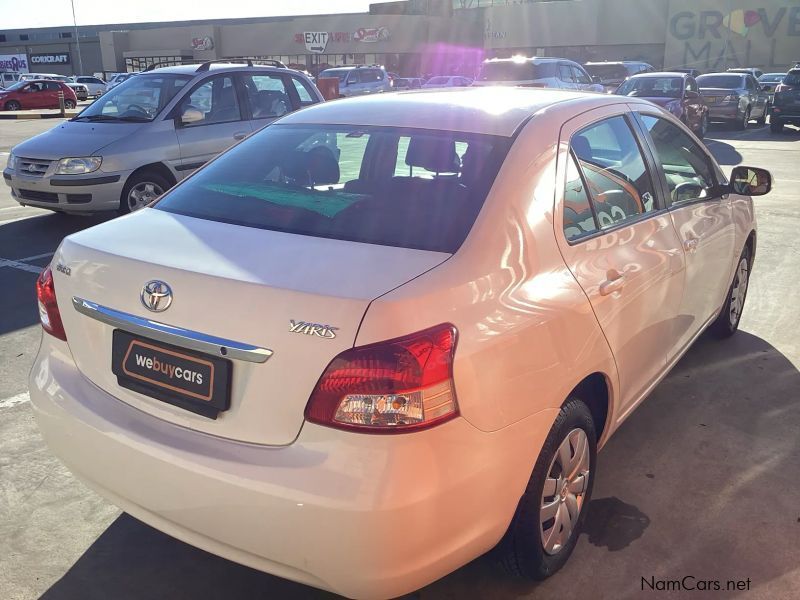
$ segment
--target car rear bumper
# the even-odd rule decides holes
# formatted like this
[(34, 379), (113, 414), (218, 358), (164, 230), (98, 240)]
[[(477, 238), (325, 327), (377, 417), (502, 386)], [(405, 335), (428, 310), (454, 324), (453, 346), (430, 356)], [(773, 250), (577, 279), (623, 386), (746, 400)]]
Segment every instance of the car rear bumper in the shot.
[(407, 435), (364, 435), (305, 424), (297, 440), (289, 446), (262, 446), (226, 440), (173, 425), (139, 412), (94, 386), (76, 368), (67, 345), (46, 334), (30, 376), (30, 395), (39, 426), (50, 448), (80, 479), (131, 515), (185, 542), (250, 567), (351, 597), (390, 598), (420, 588), (489, 550), (505, 532), (557, 410), (546, 410), (496, 433), (481, 433), (461, 417), (429, 430)]
[(772, 111), (771, 118), (773, 122), (777, 120), (783, 123), (800, 124), (800, 105), (794, 106), (777, 105), (772, 107)]
[(12, 190), (12, 195), (20, 204), (69, 212), (94, 212), (118, 209), (122, 191), (126, 179), (130, 172), (108, 173), (97, 172), (84, 176), (24, 176), (5, 168), (3, 172), (4, 181)]
[(739, 109), (739, 104), (731, 104), (729, 105), (708, 105), (709, 110), (708, 114), (710, 120), (730, 120), (734, 121), (737, 120), (743, 116)]

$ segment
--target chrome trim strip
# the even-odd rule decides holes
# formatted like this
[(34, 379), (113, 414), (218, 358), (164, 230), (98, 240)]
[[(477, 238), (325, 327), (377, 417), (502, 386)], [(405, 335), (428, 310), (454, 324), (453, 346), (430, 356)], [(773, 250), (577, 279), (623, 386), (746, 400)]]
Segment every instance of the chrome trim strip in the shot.
[(256, 363), (265, 363), (274, 353), (268, 349), (213, 336), (182, 328), (169, 325), (112, 309), (78, 297), (73, 297), (72, 300), (75, 310), (96, 320), (121, 329), (167, 343), (217, 356)]

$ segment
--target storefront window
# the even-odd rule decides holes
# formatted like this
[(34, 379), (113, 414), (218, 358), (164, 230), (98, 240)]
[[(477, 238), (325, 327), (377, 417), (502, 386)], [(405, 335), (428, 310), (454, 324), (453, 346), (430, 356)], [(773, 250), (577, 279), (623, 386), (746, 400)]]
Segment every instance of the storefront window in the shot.
[(185, 61), (192, 60), (191, 56), (159, 56), (137, 57), (125, 57), (125, 68), (126, 72), (137, 72), (145, 70), (148, 66), (158, 65), (158, 67), (172, 66), (181, 64)]

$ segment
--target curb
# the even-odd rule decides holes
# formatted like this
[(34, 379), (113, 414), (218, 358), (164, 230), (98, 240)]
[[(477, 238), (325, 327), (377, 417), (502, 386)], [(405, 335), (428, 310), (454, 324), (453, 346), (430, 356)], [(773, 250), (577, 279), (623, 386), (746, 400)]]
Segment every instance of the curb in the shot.
[(75, 111), (65, 112), (64, 117), (59, 113), (12, 113), (0, 112), (0, 120), (34, 119), (63, 118), (72, 118), (79, 113)]

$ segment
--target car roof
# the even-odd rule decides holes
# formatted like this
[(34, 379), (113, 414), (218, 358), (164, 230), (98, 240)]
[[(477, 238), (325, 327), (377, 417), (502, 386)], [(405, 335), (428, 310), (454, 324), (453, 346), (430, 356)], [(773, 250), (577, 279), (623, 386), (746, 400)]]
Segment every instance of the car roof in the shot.
[(663, 72), (657, 72), (641, 73), (633, 75), (629, 78), (633, 79), (667, 77), (684, 78), (688, 78), (690, 75), (684, 72), (665, 71)]
[(617, 65), (643, 64), (650, 64), (643, 61), (590, 61), (590, 62), (583, 63), (588, 66)]
[(558, 119), (567, 119), (581, 112), (606, 105), (637, 102), (634, 98), (621, 99), (615, 96), (553, 89), (542, 89), (491, 86), (448, 89), (434, 89), (406, 91), (390, 94), (363, 96), (317, 104), (288, 115), (280, 120), (281, 124), (347, 125), (429, 129), (511, 137), (533, 115), (552, 109)]
[(512, 63), (522, 63), (527, 62), (540, 63), (560, 61), (578, 64), (577, 62), (570, 59), (554, 57), (540, 57), (536, 56), (532, 57), (521, 57), (504, 58), (493, 58), (484, 60), (484, 63), (511, 62)]
[(202, 64), (190, 64), (170, 66), (158, 68), (140, 74), (176, 74), (201, 75), (209, 72), (224, 71), (252, 70), (279, 71), (279, 72), (290, 71), (290, 69), (260, 65), (255, 65), (249, 66), (245, 63), (212, 63), (202, 70), (198, 71)]

